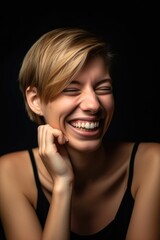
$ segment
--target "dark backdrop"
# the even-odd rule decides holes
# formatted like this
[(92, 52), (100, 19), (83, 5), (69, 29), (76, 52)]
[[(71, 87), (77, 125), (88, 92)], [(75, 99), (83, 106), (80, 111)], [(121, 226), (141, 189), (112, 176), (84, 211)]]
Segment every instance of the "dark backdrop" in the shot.
[(97, 9), (97, 11), (81, 11), (77, 12), (73, 11), (58, 11), (54, 8), (43, 9), (34, 11), (31, 7), (26, 14), (22, 11), (1, 13), (1, 28), (0, 37), (1, 41), (0, 48), (1, 54), (0, 77), (1, 97), (0, 101), (1, 107), (1, 118), (0, 154), (38, 145), (37, 144), (37, 125), (30, 121), (26, 113), (21, 93), (20, 94), (18, 83), (18, 73), (22, 59), (29, 48), (43, 33), (57, 27), (70, 26), (76, 26), (83, 27), (103, 35), (106, 40), (110, 42), (111, 49), (115, 55), (113, 70), (114, 90), (116, 105), (115, 115), (108, 134), (108, 138), (116, 140), (121, 140), (134, 141), (138, 140), (143, 141), (160, 141), (159, 93), (159, 60), (158, 53), (159, 17), (155, 6), (148, 6), (138, 3), (137, 5), (121, 6), (105, 9)]

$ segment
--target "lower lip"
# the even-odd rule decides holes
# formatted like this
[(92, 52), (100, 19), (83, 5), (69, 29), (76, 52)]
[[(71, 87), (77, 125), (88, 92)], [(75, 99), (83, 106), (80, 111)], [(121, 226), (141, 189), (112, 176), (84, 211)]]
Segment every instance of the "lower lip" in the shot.
[(98, 128), (98, 129), (88, 131), (79, 129), (80, 128), (76, 128), (69, 124), (70, 127), (74, 132), (80, 136), (85, 137), (99, 137), (100, 136), (102, 132), (102, 128)]

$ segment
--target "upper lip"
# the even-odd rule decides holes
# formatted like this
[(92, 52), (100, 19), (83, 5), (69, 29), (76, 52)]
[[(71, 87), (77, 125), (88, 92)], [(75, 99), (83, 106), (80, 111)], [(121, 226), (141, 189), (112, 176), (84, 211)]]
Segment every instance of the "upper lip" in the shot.
[(99, 121), (103, 118), (91, 117), (75, 117), (77, 118), (70, 119), (69, 122), (74, 121)]

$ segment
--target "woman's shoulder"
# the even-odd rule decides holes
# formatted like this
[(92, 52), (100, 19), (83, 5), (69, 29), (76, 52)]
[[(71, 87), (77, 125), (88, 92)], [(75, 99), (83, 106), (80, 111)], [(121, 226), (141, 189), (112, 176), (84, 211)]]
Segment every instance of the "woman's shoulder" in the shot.
[(143, 156), (146, 158), (146, 157), (149, 158), (156, 159), (160, 157), (160, 143), (158, 142), (143, 142), (138, 144), (140, 144), (140, 150), (141, 150), (140, 152), (142, 155)]
[(133, 148), (136, 144), (138, 147), (136, 153), (136, 158), (139, 159), (140, 157), (141, 161), (141, 162), (152, 161), (160, 161), (160, 143), (158, 142), (125, 142), (121, 141), (123, 142), (114, 142), (110, 145), (113, 149), (114, 153), (117, 149), (118, 152), (129, 152), (130, 154), (131, 155)]
[(6, 153), (1, 156), (0, 159), (0, 169), (1, 183), (4, 184), (4, 180), (6, 183), (9, 182), (11, 183), (13, 180), (13, 183), (17, 182), (17, 183), (22, 181), (28, 178), (29, 174), (31, 177), (32, 171), (32, 170), (29, 154), (27, 149), (25, 150), (21, 150), (13, 152)]
[[(127, 161), (130, 161), (132, 153), (134, 153), (134, 169), (135, 175), (138, 175), (140, 179), (141, 178), (146, 176), (146, 174), (154, 174), (155, 171), (159, 175), (158, 171), (160, 170), (160, 143), (158, 142), (116, 142), (112, 143), (112, 152), (117, 155), (118, 159), (120, 159), (119, 155), (120, 156)], [(137, 144), (137, 148), (135, 148), (136, 152), (133, 152), (134, 148)]]
[[(144, 165), (146, 169), (147, 167), (148, 169), (148, 171), (152, 171), (152, 168), (157, 167), (159, 166), (160, 162), (160, 143), (158, 142), (123, 142), (118, 145), (122, 152), (123, 151), (125, 152), (130, 151), (130, 157), (132, 153), (135, 145), (137, 145), (137, 147), (135, 153), (135, 159), (134, 163), (136, 170), (144, 171)], [(151, 169), (149, 168), (152, 166), (153, 166)]]
[(152, 181), (152, 188), (157, 188), (159, 184), (160, 172), (160, 143), (156, 142), (141, 142), (139, 144), (135, 158), (134, 167), (134, 183), (133, 185), (136, 193), (138, 189), (143, 188), (145, 188), (144, 187), (149, 180), (150, 182), (150, 187)]
[(0, 157), (0, 170), (2, 173), (5, 168), (8, 171), (18, 170), (19, 167), (23, 166), (23, 163), (24, 165), (28, 157), (28, 151), (26, 150), (20, 150), (18, 151), (6, 153), (1, 156)]
[[(151, 190), (152, 188), (159, 190), (160, 169), (160, 143), (158, 142), (123, 142), (117, 144), (117, 148), (119, 149), (119, 155), (124, 156), (128, 156), (125, 161), (130, 161), (132, 153), (133, 153), (133, 158), (132, 158), (134, 163), (133, 166), (133, 174), (132, 189), (132, 193), (134, 197), (135, 197), (138, 190), (141, 189), (145, 189), (147, 185), (148, 190), (150, 185)], [(136, 148), (133, 147), (136, 146)]]
[(4, 199), (12, 198), (13, 196), (18, 199), (22, 195), (27, 197), (33, 204), (36, 204), (36, 189), (35, 182), (32, 165), (30, 159), (29, 153), (28, 150), (21, 150), (19, 151), (18, 151), (7, 153), (1, 156), (0, 159), (0, 200), (3, 196), (3, 202), (5, 202)]
[(139, 168), (140, 171), (144, 170), (144, 166), (146, 171), (147, 169), (148, 173), (149, 171), (153, 171), (153, 169), (158, 167), (160, 163), (160, 143), (156, 142), (141, 142), (143, 143), (139, 143), (139, 145), (137, 153), (137, 162), (136, 160), (135, 165), (137, 165), (137, 169)]

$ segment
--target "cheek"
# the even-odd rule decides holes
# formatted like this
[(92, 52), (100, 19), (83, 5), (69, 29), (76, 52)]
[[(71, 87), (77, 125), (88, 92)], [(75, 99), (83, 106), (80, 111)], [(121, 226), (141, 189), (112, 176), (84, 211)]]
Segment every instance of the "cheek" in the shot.
[(55, 128), (60, 128), (60, 125), (63, 124), (63, 121), (70, 112), (73, 111), (75, 105), (75, 101), (74, 101), (70, 99), (59, 99), (58, 101), (54, 101), (50, 103), (47, 104), (44, 109), (44, 115), (46, 122), (47, 123), (51, 126)]
[(46, 123), (53, 127), (57, 127), (55, 126), (53, 125), (57, 125), (57, 122), (59, 114), (59, 109), (60, 109), (58, 104), (55, 102), (51, 102), (44, 106), (43, 111), (44, 116), (45, 120)]
[(110, 112), (113, 113), (114, 112), (115, 104), (113, 95), (109, 95), (108, 94), (107, 99), (105, 99), (107, 98), (103, 99), (103, 105), (106, 111), (106, 112)]

